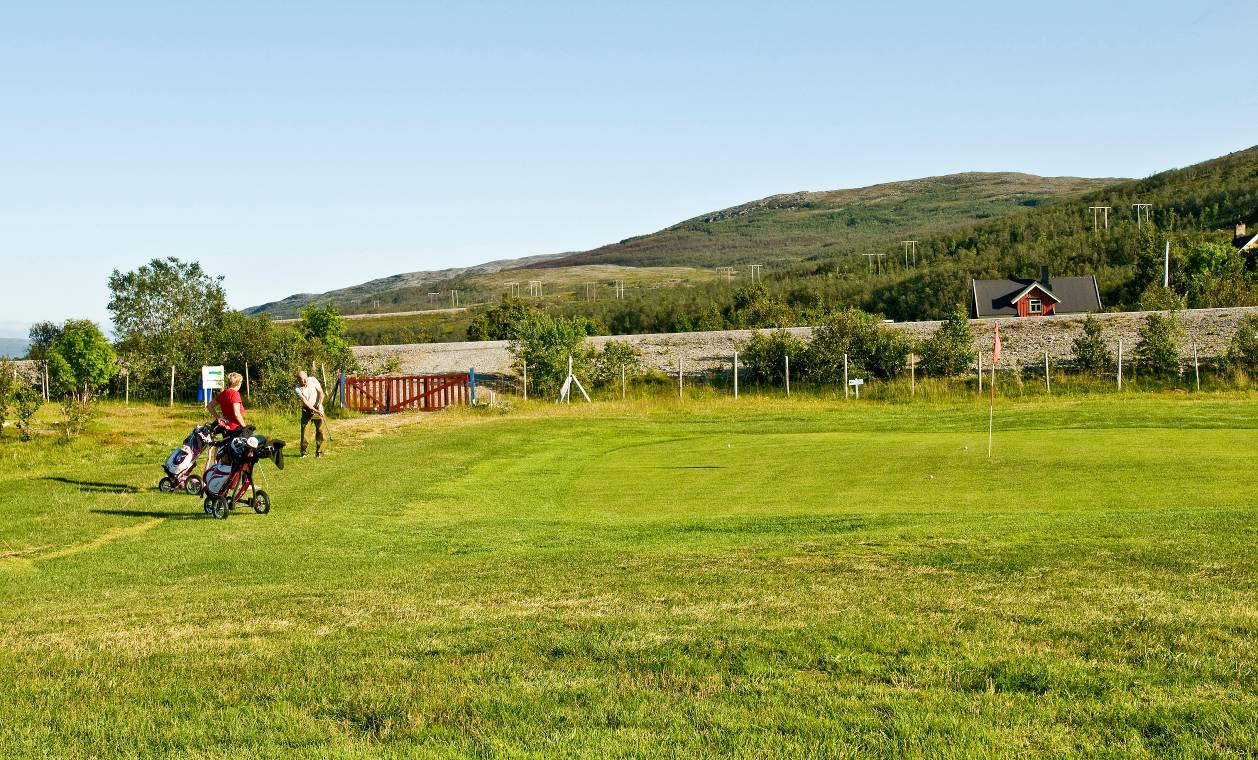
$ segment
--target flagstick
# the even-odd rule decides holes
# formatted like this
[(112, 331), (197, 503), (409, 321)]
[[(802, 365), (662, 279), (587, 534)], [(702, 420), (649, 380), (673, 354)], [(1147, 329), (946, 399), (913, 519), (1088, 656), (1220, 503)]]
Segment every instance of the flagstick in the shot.
[(991, 370), (992, 374), (991, 378), (990, 389), (991, 393), (989, 403), (989, 429), (988, 452), (988, 458), (990, 459), (992, 455), (993, 423), (994, 417), (995, 372), (995, 364), (993, 363)]
[(996, 381), (996, 366), (998, 362), (1001, 344), (999, 330), (999, 325), (997, 322), (994, 327), (993, 355), (991, 365), (991, 381), (989, 384), (990, 391), (989, 404), (989, 425), (988, 458), (990, 459), (992, 455), (993, 429), (994, 413), (994, 401)]

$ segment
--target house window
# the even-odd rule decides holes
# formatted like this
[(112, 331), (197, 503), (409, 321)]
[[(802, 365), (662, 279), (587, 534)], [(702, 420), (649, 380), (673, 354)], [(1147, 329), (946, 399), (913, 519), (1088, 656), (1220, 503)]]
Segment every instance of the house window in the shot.
[(1028, 307), (1028, 314), (1043, 314), (1043, 305), (1041, 299), (1032, 297), (1034, 298), (1029, 298)]

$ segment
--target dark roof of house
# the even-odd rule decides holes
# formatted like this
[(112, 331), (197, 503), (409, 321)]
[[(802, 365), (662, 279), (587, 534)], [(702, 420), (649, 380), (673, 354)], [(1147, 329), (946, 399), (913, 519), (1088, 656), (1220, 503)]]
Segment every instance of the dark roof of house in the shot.
[(977, 318), (995, 316), (1017, 316), (1017, 308), (1014, 299), (1033, 285), (1037, 285), (1058, 301), (1053, 312), (1060, 314), (1099, 311), (1101, 307), (1098, 288), (1094, 277), (1090, 275), (1077, 277), (1051, 277), (1048, 287), (1034, 279), (1009, 278), (997, 280), (977, 280), (973, 281), (972, 304), (973, 316)]

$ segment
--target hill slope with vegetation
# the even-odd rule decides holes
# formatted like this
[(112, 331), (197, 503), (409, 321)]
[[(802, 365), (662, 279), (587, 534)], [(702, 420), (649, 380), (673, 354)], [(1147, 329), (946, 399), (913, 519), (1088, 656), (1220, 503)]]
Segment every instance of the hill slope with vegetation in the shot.
[[(1230, 245), (1235, 221), (1258, 222), (1258, 151), (1257, 147), (1139, 180), (1044, 179), (1022, 175), (956, 175), (847, 191), (782, 195), (698, 217), (655, 234), (587, 252), (526, 263), (527, 268), (466, 275), (442, 282), (441, 288), (459, 288), (465, 303), (485, 303), (459, 315), (408, 324), (404, 318), (354, 322), (347, 335), (358, 343), (461, 340), (473, 321), (506, 294), (505, 281), (544, 280), (544, 297), (530, 300), (531, 306), (558, 316), (582, 317), (598, 332), (617, 334), (819, 324), (837, 310), (854, 307), (899, 321), (943, 318), (968, 301), (971, 279), (1035, 276), (1043, 265), (1055, 276), (1096, 275), (1105, 309), (1164, 308), (1258, 305), (1258, 267), (1252, 254), (1241, 254)], [(1162, 262), (1167, 242), (1171, 252), (1170, 289), (1161, 288)], [(905, 262), (901, 239), (917, 239), (916, 261)], [(747, 260), (765, 264), (760, 283), (751, 283)], [(1093, 220), (1092, 206), (1110, 207), (1109, 226)], [(1150, 216), (1137, 222), (1132, 206), (1150, 203)], [(729, 278), (713, 276), (715, 263), (736, 267)], [(627, 281), (621, 298), (613, 298), (612, 280)], [(880, 264), (862, 254), (884, 254)], [(405, 304), (405, 293), (385, 294)], [(344, 311), (354, 312), (353, 304), (335, 304)], [(665, 265), (685, 261), (690, 268)]]
[(530, 264), (528, 268), (539, 269), (596, 263), (608, 263), (634, 266), (661, 265), (715, 266), (788, 261), (815, 256), (839, 255), (871, 243), (897, 243), (904, 237), (971, 225), (974, 221), (1024, 212), (1049, 202), (1109, 186), (1119, 180), (1036, 176), (1017, 173), (964, 173), (874, 185), (865, 188), (782, 194), (696, 217), (652, 234), (632, 238), (589, 251)]
[(496, 299), (508, 281), (542, 280), (549, 295), (558, 290), (583, 295), (587, 283), (622, 281), (641, 288), (689, 286), (713, 279), (712, 266), (797, 261), (809, 256), (840, 254), (870, 243), (894, 245), (906, 235), (967, 226), (978, 220), (1027, 211), (1040, 205), (1108, 185), (1116, 180), (1038, 177), (1030, 175), (969, 173), (883, 184), (864, 188), (777, 195), (687, 220), (665, 230), (585, 252), (496, 261), (473, 267), (405, 273), (319, 294), (300, 294), (244, 310), (249, 314), (267, 313), (277, 318), (295, 318), (307, 304), (332, 305), (345, 314), (384, 313), (450, 306), (448, 291), (459, 290), (461, 304)]

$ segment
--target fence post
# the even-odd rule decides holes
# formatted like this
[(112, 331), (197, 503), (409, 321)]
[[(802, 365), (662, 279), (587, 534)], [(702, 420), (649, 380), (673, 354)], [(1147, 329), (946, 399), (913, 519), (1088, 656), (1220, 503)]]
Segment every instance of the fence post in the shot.
[(124, 367), (124, 404), (129, 406), (129, 369)]
[(680, 357), (678, 359), (679, 381), (679, 400), (683, 398), (684, 361), (684, 358)]
[(470, 404), (475, 407), (476, 404), (476, 377), (474, 367), (469, 369), (469, 388)]
[(527, 378), (527, 362), (522, 360), (523, 374), (522, 386), (523, 388), (523, 400), (528, 401)]
[(843, 362), (843, 380), (845, 400), (849, 398), (850, 390), (848, 372), (848, 356), (845, 352)]
[(915, 398), (915, 373), (916, 355), (911, 353), (909, 359), (911, 383), (911, 398)]
[(1047, 350), (1045, 350), (1044, 357), (1044, 366), (1045, 376), (1046, 392), (1051, 393), (1050, 371), (1049, 364), (1049, 355)]
[(785, 357), (785, 385), (787, 398), (790, 398), (790, 378), (789, 355)]
[(1196, 388), (1197, 392), (1201, 390), (1199, 366), (1199, 357), (1197, 344), (1194, 342), (1193, 346), (1194, 356), (1194, 368)]
[(43, 393), (45, 402), (50, 400), (50, 392), (49, 383), (50, 381), (49, 364), (48, 360), (44, 360), (43, 365)]
[(346, 373), (342, 370), (339, 371), (338, 386), (338, 396), (340, 408), (344, 409), (346, 405)]
[(246, 391), (246, 398), (250, 398), (250, 389), (249, 370), (249, 366), (246, 361), (244, 369), (244, 383)]
[(1117, 369), (1117, 390), (1122, 391), (1122, 381), (1123, 377), (1122, 373), (1123, 361), (1123, 342), (1121, 337), (1118, 342)]
[(175, 368), (174, 364), (171, 367), (171, 375), (169, 393), (170, 391), (169, 400), (169, 405), (173, 407), (174, 399)]
[(735, 349), (733, 356), (733, 378), (734, 398), (738, 399), (739, 395), (738, 376), (738, 353)]
[(982, 352), (980, 350), (977, 354), (978, 387), (979, 394), (981, 394), (983, 390), (983, 375)]
[(622, 401), (626, 400), (627, 393), (626, 390), (626, 369), (624, 364), (622, 363), (620, 367), (621, 371), (622, 399)]

